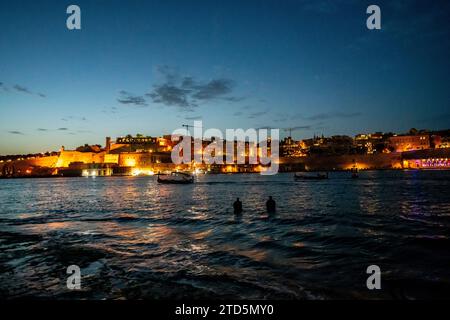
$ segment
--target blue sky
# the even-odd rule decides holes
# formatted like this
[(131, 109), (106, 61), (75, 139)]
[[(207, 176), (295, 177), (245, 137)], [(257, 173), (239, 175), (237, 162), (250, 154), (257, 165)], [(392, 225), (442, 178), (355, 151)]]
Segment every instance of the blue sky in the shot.
[[(0, 1), (0, 154), (23, 153), (56, 150), (62, 145), (72, 148), (85, 143), (104, 143), (104, 137), (139, 133), (151, 135), (161, 135), (201, 117), (206, 128), (294, 128), (293, 137), (303, 138), (322, 133), (326, 135), (381, 131), (405, 131), (412, 127), (436, 129), (450, 128), (450, 61), (450, 4), (446, 1), (359, 1), (355, 0), (241, 1), (173, 1), (12, 1)], [(369, 4), (379, 4), (382, 15), (382, 30), (371, 31), (366, 28), (366, 9)], [(69, 31), (66, 27), (66, 7), (75, 3), (81, 7), (82, 30)]]

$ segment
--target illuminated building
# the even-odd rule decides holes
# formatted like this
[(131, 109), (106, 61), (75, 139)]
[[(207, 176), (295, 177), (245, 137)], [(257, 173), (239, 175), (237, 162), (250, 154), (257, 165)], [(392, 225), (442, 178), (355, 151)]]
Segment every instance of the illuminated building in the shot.
[(439, 149), (434, 149), (422, 150), (407, 152), (402, 153), (402, 167), (405, 169), (450, 169), (450, 149), (441, 148)]
[(285, 157), (298, 157), (303, 156), (302, 152), (301, 151), (301, 143), (297, 141), (294, 141), (291, 137), (287, 137), (281, 141), (280, 144), (280, 156)]
[(430, 147), (430, 136), (427, 134), (421, 134), (417, 135), (407, 135), (393, 136), (389, 138), (389, 148), (396, 152), (400, 152), (409, 151), (429, 149)]
[(309, 149), (309, 154), (328, 154), (332, 155), (341, 154), (347, 154), (352, 153), (354, 147), (353, 140), (351, 137), (343, 135), (336, 135), (329, 137), (315, 137), (313, 140), (313, 145)]
[(62, 168), (58, 169), (58, 174), (62, 176), (71, 177), (76, 177), (81, 176), (88, 177), (107, 176), (111, 176), (113, 173), (113, 169), (110, 165), (98, 163), (94, 164), (86, 164), (78, 162), (75, 162), (70, 164), (67, 168)]
[(380, 132), (369, 134), (358, 134), (355, 136), (354, 143), (357, 153), (366, 154), (381, 153), (387, 151), (387, 135)]

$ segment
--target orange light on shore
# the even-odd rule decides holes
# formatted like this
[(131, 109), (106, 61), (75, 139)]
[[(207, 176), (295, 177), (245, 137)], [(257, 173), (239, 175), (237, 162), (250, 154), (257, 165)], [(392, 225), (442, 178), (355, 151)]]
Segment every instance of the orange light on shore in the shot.
[(152, 170), (148, 169), (147, 169), (136, 168), (131, 171), (132, 176), (147, 175), (152, 175), (156, 174)]
[(136, 163), (136, 160), (134, 159), (126, 159), (125, 162), (125, 166), (131, 167), (135, 167)]

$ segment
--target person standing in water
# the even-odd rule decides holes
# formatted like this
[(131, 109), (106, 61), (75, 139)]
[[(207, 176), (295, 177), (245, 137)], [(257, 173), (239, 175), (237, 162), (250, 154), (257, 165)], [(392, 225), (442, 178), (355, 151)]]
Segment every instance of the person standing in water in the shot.
[(266, 203), (267, 212), (270, 213), (275, 213), (276, 209), (276, 203), (273, 199), (272, 196), (269, 196), (269, 198)]
[(237, 198), (233, 205), (234, 210), (234, 214), (241, 214), (243, 210), (242, 207), (242, 202), (238, 199), (240, 198)]

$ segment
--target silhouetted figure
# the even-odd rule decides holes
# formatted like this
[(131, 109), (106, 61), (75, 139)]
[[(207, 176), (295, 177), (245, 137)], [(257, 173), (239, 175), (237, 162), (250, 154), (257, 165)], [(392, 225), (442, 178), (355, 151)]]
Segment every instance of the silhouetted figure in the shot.
[(234, 214), (241, 214), (243, 210), (242, 207), (242, 202), (238, 199), (240, 198), (237, 198), (233, 205), (234, 210)]
[(266, 203), (267, 212), (270, 213), (275, 213), (276, 209), (276, 203), (272, 198), (272, 196), (269, 196), (269, 198)]

